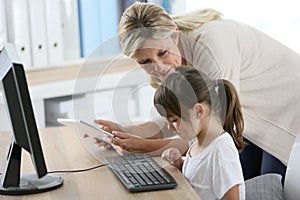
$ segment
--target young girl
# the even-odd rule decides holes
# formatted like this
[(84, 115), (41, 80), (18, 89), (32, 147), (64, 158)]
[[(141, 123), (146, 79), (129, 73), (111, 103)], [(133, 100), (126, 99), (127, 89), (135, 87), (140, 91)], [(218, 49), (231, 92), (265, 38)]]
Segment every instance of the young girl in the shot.
[(242, 150), (244, 146), (242, 134), (244, 123), (239, 100), (235, 89), (229, 81), (223, 80), (219, 80), (213, 81), (193, 67), (178, 67), (175, 72), (169, 75), (155, 93), (154, 102), (159, 113), (167, 119), (169, 129), (174, 131), (185, 141), (193, 141), (187, 153), (184, 162), (178, 149), (172, 148), (163, 152), (162, 157), (181, 170), (200, 197), (202, 199), (208, 200), (213, 199), (245, 199), (245, 189), (243, 176), (238, 151)]

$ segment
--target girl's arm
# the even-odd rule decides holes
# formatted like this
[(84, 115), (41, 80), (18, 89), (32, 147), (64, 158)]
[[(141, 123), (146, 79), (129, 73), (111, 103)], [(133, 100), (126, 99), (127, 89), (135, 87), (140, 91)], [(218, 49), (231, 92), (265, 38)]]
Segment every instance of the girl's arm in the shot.
[(222, 200), (239, 200), (239, 185), (236, 185), (234, 186), (228, 190), (222, 198)]
[(162, 158), (163, 159), (167, 161), (172, 165), (179, 169), (181, 172), (182, 170), (182, 168), (184, 161), (182, 158), (182, 152), (177, 148), (173, 148), (175, 147), (171, 148), (170, 148), (164, 151), (161, 156)]

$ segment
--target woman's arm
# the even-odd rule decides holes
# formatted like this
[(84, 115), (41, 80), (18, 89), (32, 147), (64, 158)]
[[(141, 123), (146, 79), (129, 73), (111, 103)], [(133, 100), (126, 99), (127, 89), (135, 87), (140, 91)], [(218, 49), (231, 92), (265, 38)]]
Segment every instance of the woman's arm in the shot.
[(172, 147), (177, 148), (180, 152), (182, 154), (187, 151), (188, 146), (187, 142), (184, 141), (178, 138), (166, 139), (148, 139), (142, 138), (128, 134), (116, 131), (111, 132), (118, 138), (111, 138), (109, 139), (111, 143), (118, 146), (124, 150), (127, 151), (131, 152), (146, 153), (152, 156), (160, 156), (165, 150), (170, 148)]
[(162, 129), (154, 122), (152, 121), (146, 121), (148, 122), (139, 123), (131, 125), (123, 125), (122, 128), (122, 132), (129, 133), (135, 135), (139, 137), (151, 139), (162, 139), (163, 137)]
[(155, 122), (151, 121), (149, 121), (141, 123), (135, 123), (124, 125), (119, 124), (112, 121), (106, 120), (105, 120), (98, 119), (93, 121), (102, 127), (101, 128), (105, 130), (110, 132), (114, 131), (118, 131), (122, 132), (129, 133), (132, 135), (135, 135), (142, 138), (147, 138), (152, 139), (159, 138), (163, 138), (162, 128), (159, 127)]
[[(160, 156), (164, 150), (173, 147), (177, 148), (182, 153), (186, 152), (188, 146), (187, 142), (185, 142), (178, 138), (163, 139), (163, 131), (167, 131), (166, 125), (164, 126), (151, 121), (146, 122), (138, 124), (125, 125), (121, 125), (111, 121), (98, 119), (94, 121), (96, 123), (100, 125), (102, 129), (113, 133), (117, 138), (106, 138), (108, 142), (120, 147), (122, 149), (118, 149), (119, 154), (124, 150), (130, 152), (146, 153), (152, 156)], [(101, 143), (101, 139), (97, 141), (95, 138), (94, 142), (100, 146), (107, 143)]]

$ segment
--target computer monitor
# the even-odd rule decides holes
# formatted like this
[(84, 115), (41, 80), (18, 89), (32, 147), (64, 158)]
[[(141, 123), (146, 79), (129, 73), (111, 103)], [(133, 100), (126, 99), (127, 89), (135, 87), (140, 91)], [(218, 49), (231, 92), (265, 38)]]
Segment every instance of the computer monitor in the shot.
[[(11, 122), (13, 135), (4, 170), (1, 177), (0, 194), (9, 195), (15, 195), (39, 193), (51, 190), (57, 188), (63, 184), (63, 179), (59, 176), (47, 174), (47, 170), (37, 128), (27, 83), (23, 66), (16, 56), (16, 53), (12, 45), (5, 45), (3, 49), (0, 52), (0, 77), (2, 85), (2, 92), (9, 116), (10, 122)], [(22, 148), (31, 154), (32, 162), (35, 167), (36, 173), (30, 174), (21, 174), (21, 158)]]

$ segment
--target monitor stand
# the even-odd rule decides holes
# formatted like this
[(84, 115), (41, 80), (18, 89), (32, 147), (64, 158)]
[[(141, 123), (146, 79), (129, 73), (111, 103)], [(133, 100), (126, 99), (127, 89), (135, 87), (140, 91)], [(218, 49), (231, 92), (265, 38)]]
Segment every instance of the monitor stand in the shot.
[(41, 178), (38, 178), (36, 174), (22, 174), (20, 178), (20, 182), (19, 186), (16, 186), (4, 187), (0, 184), (0, 194), (3, 195), (17, 195), (32, 194), (44, 192), (49, 191), (55, 189), (59, 187), (63, 184), (63, 180), (60, 176), (52, 175), (48, 174)]
[(0, 190), (0, 194), (5, 195), (17, 195), (32, 194), (44, 192), (55, 189), (59, 187), (63, 184), (63, 178), (55, 175), (47, 174), (39, 179), (37, 174), (21, 174), (20, 176), (20, 172), (21, 158), (22, 148), (17, 145), (13, 139), (8, 153), (7, 160), (4, 172), (0, 178), (1, 178)]

